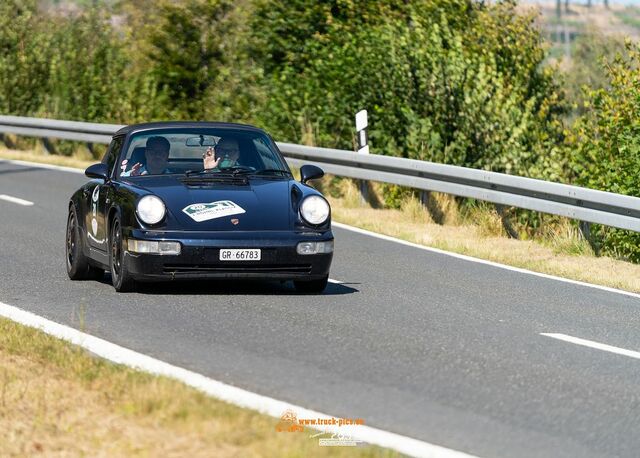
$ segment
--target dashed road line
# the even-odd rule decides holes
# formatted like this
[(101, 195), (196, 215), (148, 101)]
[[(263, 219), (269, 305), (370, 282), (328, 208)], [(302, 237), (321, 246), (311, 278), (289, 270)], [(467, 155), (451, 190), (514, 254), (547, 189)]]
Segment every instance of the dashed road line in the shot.
[(33, 202), (15, 197), (3, 194), (0, 194), (0, 200), (2, 200), (16, 204), (24, 206), (33, 206), (34, 204)]
[(583, 346), (596, 349), (637, 359), (640, 359), (640, 352), (626, 349), (605, 344), (580, 338), (558, 333), (540, 333), (540, 335)]

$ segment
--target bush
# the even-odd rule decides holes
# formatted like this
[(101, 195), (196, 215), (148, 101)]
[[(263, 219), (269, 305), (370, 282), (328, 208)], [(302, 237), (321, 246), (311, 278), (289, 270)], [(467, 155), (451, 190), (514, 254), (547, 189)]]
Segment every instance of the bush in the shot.
[(0, 59), (0, 111), (4, 114), (12, 114), (17, 115), (32, 114), (41, 109), (49, 77), (49, 58), (53, 51), (50, 35), (47, 33), (45, 21), (38, 14), (36, 0), (5, 0), (0, 3)]
[[(637, 175), (640, 168), (640, 93), (640, 51), (636, 45), (627, 42), (625, 55), (618, 55), (611, 63), (605, 63), (608, 77), (608, 88), (590, 91), (586, 106), (587, 112), (578, 122), (573, 143), (576, 152), (571, 160), (577, 184), (591, 188), (640, 197), (640, 180)], [(594, 232), (605, 252), (635, 262), (640, 262), (640, 234), (633, 232), (605, 227), (596, 227)]]
[(373, 152), (558, 180), (562, 179), (566, 162), (561, 148), (562, 132), (560, 117), (565, 108), (551, 70), (539, 70), (544, 54), (539, 33), (533, 25), (533, 18), (517, 14), (513, 2), (504, 2), (494, 5), (462, 0), (393, 2), (317, 2), (300, 0), (284, 3), (273, 0), (263, 0), (257, 4), (253, 27), (254, 57), (264, 69), (267, 103), (257, 119), (272, 131), (291, 141), (300, 141), (304, 125), (316, 125), (315, 140), (320, 145), (350, 149), (354, 147), (353, 116), (359, 109), (367, 108), (370, 115), (370, 138)]

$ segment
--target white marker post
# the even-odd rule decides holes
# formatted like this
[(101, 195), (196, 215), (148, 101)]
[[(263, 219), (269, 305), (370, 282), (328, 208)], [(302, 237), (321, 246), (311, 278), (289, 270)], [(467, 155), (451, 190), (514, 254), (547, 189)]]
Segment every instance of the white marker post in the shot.
[(355, 119), (358, 142), (358, 154), (369, 154), (368, 138), (367, 133), (368, 121), (367, 110), (362, 110), (355, 114)]
[[(355, 118), (358, 146), (357, 154), (369, 154), (369, 150), (367, 130), (368, 124), (368, 115), (367, 110), (362, 110), (356, 113)], [(360, 190), (362, 203), (368, 203), (368, 186), (366, 180), (360, 180)]]

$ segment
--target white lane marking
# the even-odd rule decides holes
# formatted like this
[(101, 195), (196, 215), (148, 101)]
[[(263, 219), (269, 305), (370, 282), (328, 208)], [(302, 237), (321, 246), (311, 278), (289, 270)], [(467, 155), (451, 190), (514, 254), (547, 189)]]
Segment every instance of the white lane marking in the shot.
[(0, 194), (0, 200), (2, 200), (14, 203), (19, 205), (26, 206), (33, 206), (34, 204), (33, 202), (8, 195)]
[[(84, 170), (76, 168), (60, 166), (48, 164), (31, 162), (27, 161), (0, 159), (0, 163), (8, 163), (22, 166), (33, 167), (55, 170), (74, 173), (80, 174), (84, 174)], [(96, 163), (100, 161), (96, 161)]]
[(332, 221), (332, 226), (365, 235), (423, 250), (445, 255), (471, 262), (478, 263), (495, 267), (516, 272), (577, 285), (601, 290), (613, 293), (621, 294), (635, 298), (640, 299), (640, 294), (604, 286), (589, 283), (537, 272), (521, 268), (506, 265), (494, 262), (443, 250), (414, 243), (348, 225)]
[[(207, 394), (241, 407), (251, 409), (279, 419), (287, 409), (295, 410), (299, 418), (322, 418), (331, 419), (331, 416), (235, 387), (145, 355), (52, 321), (22, 309), (0, 302), (0, 315), (21, 324), (39, 329), (48, 334), (80, 346), (105, 359), (154, 374), (165, 376), (178, 380)], [(408, 437), (363, 425), (355, 426), (327, 426), (313, 427), (326, 432), (347, 434), (357, 439), (416, 457), (469, 458), (473, 456), (464, 453)]]
[(613, 346), (592, 341), (558, 333), (540, 333), (540, 335), (549, 337), (571, 343), (596, 349), (613, 353), (638, 359), (640, 359), (640, 352), (635, 351)]

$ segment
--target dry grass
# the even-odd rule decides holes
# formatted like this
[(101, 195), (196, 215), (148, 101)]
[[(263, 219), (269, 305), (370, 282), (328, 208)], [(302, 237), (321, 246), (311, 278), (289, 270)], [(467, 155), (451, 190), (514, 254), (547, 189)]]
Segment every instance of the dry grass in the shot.
[[(331, 197), (329, 192), (326, 194), (331, 202), (333, 220), (420, 244), (534, 271), (640, 293), (640, 266), (627, 262), (606, 257), (595, 257), (588, 243), (582, 237), (576, 228), (566, 220), (548, 230), (544, 237), (534, 240), (516, 240), (507, 238), (500, 217), (492, 207), (482, 206), (472, 209), (463, 215), (453, 207), (451, 198), (440, 195), (433, 196), (444, 215), (445, 225), (435, 224), (429, 214), (415, 197), (404, 200), (400, 210), (374, 208), (361, 202), (358, 188), (349, 180), (340, 180), (339, 197)], [(331, 177), (326, 177), (321, 186), (324, 191), (329, 191)]]
[(85, 169), (90, 165), (100, 161), (92, 159), (88, 151), (78, 150), (74, 156), (65, 156), (50, 154), (46, 154), (44, 150), (26, 151), (15, 150), (2, 147), (0, 150), (0, 159), (18, 160), (42, 163), (47, 164)]
[(244, 457), (275, 456), (293, 457), (314, 456), (399, 456), (393, 452), (373, 447), (344, 448), (318, 447), (318, 439), (308, 438), (316, 431), (308, 430), (303, 433), (279, 433), (274, 430), (278, 420), (221, 402), (175, 381), (138, 372), (91, 356), (79, 348), (35, 330), (0, 318), (0, 442), (3, 456), (83, 456)]

